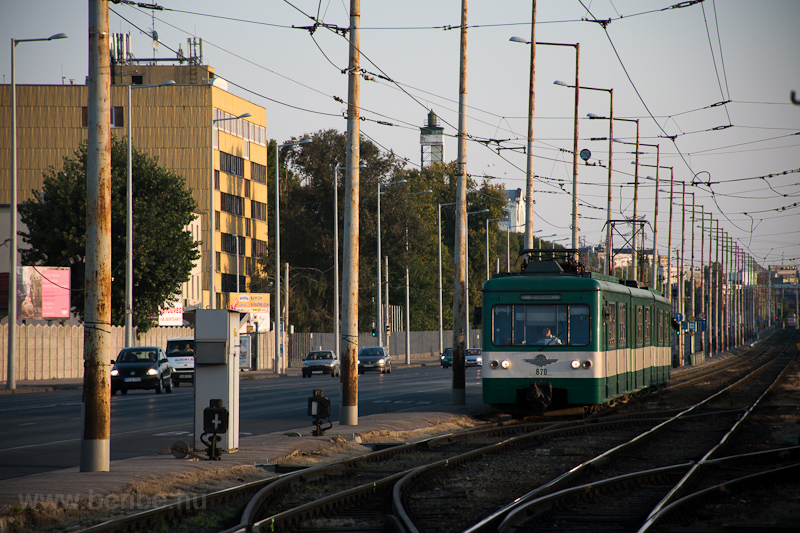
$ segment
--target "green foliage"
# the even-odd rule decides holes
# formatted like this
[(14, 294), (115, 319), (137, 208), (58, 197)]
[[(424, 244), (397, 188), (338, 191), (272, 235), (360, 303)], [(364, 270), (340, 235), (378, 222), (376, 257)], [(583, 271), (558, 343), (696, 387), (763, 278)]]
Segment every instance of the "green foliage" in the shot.
[[(409, 269), (410, 316), (412, 330), (438, 329), (438, 204), (455, 202), (456, 184), (454, 163), (410, 170), (392, 153), (383, 153), (370, 141), (361, 139), (360, 150), (359, 217), (359, 331), (371, 331), (376, 315), (377, 265), (377, 197), (379, 183), (383, 184), (381, 198), (381, 255), (389, 258), (389, 298), (392, 305), (405, 305), (405, 269)], [(311, 143), (283, 148), (281, 152), (281, 261), (290, 263), (290, 321), (298, 331), (332, 331), (334, 312), (333, 258), (334, 248), (334, 220), (333, 181), (336, 167), (346, 165), (346, 135), (333, 129), (310, 134)], [(468, 179), (467, 211), (490, 211), (469, 217), (470, 306), (478, 305), (486, 268), (486, 218), (502, 218), (505, 199), (502, 187)], [(442, 262), (444, 325), (449, 329), (452, 319), (455, 213), (454, 206), (442, 206)], [(271, 292), (274, 273), (273, 241), (266, 256), (259, 258), (262, 271), (251, 279), (250, 292)], [(340, 255), (345, 245), (346, 170), (339, 170), (338, 175), (338, 222)], [(497, 231), (497, 222), (491, 222), (489, 251), (491, 264), (501, 248), (504, 263), (506, 248), (506, 233)], [(274, 142), (270, 142), (268, 153), (268, 189), (274, 191)], [(520, 244), (512, 233), (512, 267)], [(340, 283), (344, 278), (344, 259), (339, 255)], [(269, 205), (270, 221), (274, 220), (274, 205)], [(405, 184), (384, 185), (405, 179)]]
[[(193, 262), (200, 256), (199, 245), (184, 227), (193, 220), (196, 204), (182, 177), (158, 165), (158, 161), (134, 149), (132, 169), (133, 195), (133, 324), (142, 333), (153, 326), (152, 317), (157, 314), (159, 307), (180, 292), (180, 285), (188, 280)], [(43, 191), (38, 191), (19, 207), (21, 219), (29, 231), (19, 233), (30, 248), (21, 250), (23, 265), (68, 266), (74, 256), (86, 257), (87, 144), (83, 142), (72, 157), (65, 157), (63, 169), (59, 171), (51, 167), (44, 175)], [(111, 137), (111, 203), (112, 255), (111, 320), (113, 325), (123, 325), (125, 320), (127, 193), (127, 141)], [(84, 314), (85, 265), (81, 261), (71, 264), (72, 310), (83, 320)]]

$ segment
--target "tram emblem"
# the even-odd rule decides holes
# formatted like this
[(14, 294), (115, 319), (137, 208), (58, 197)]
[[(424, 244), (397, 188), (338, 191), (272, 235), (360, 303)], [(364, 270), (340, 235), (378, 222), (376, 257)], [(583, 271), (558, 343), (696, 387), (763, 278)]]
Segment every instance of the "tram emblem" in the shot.
[(549, 364), (554, 363), (558, 361), (558, 359), (548, 359), (544, 354), (539, 354), (533, 359), (524, 359), (525, 362), (541, 367), (543, 367)]

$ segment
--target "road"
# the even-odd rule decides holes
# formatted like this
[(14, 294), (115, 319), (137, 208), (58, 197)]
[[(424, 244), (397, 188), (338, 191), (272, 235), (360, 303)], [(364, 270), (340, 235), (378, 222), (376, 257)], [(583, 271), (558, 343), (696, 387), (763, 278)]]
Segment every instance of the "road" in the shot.
[[(4, 430), (0, 448), (0, 480), (78, 466), (80, 462), (82, 419), (81, 390), (74, 389), (0, 396), (0, 426)], [(157, 395), (152, 391), (129, 391), (127, 395), (112, 396), (110, 460), (168, 453), (176, 439), (190, 442), (193, 422), (194, 387), (184, 386), (173, 389), (174, 393)], [(331, 402), (333, 423), (338, 422), (341, 399), (341, 385), (338, 379), (320, 375), (306, 380), (298, 376), (278, 379), (242, 379), (240, 383), (240, 437), (293, 430), (307, 433), (312, 430), (311, 419), (307, 414), (307, 399), (314, 389), (322, 389)], [(399, 369), (395, 368), (391, 374), (369, 373), (359, 376), (359, 416), (417, 410), (429, 410), (451, 402), (452, 372), (434, 365)], [(467, 405), (481, 405), (480, 370), (467, 369)]]

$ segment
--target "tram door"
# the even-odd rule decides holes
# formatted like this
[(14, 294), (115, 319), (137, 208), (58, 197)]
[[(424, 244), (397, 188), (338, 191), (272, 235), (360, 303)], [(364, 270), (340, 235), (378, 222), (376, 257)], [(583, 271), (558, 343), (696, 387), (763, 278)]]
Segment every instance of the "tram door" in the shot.
[(619, 326), (618, 351), (619, 355), (618, 359), (621, 364), (619, 370), (622, 382), (622, 390), (617, 389), (619, 393), (630, 389), (630, 352), (627, 339), (628, 321), (627, 306), (623, 303), (619, 303), (619, 318), (618, 322)]
[(617, 341), (617, 308), (616, 303), (610, 303), (605, 306), (603, 319), (605, 330), (605, 397), (609, 398), (613, 397), (619, 393), (619, 378), (620, 380)]

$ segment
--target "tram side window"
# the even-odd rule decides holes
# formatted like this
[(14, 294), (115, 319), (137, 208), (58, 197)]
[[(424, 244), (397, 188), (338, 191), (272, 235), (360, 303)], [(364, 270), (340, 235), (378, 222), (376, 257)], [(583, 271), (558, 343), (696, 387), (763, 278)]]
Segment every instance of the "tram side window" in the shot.
[(573, 345), (583, 346), (588, 344), (590, 339), (590, 319), (588, 306), (570, 306), (569, 311), (569, 345)]
[(512, 343), (512, 306), (508, 305), (494, 307), (492, 323), (493, 329), (493, 341), (496, 346), (510, 346)]
[(606, 326), (607, 343), (607, 347), (612, 349), (616, 347), (616, 339), (617, 317), (617, 313), (616, 304), (612, 303), (607, 305), (610, 312), (610, 317), (608, 322)]
[(643, 326), (642, 307), (640, 306), (636, 306), (636, 345), (641, 347), (643, 338), (642, 333)]
[(644, 334), (645, 336), (644, 340), (646, 345), (650, 345), (651, 337), (651, 332), (650, 328), (651, 324), (650, 319), (650, 309), (645, 307), (644, 312)]

